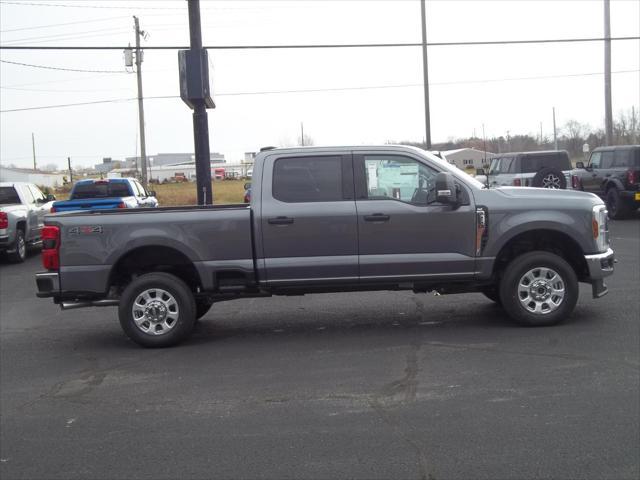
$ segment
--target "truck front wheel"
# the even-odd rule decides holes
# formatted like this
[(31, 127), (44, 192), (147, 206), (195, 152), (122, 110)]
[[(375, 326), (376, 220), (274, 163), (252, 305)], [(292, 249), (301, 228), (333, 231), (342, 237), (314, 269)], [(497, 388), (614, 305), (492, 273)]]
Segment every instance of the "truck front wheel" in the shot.
[(185, 339), (191, 332), (195, 323), (196, 307), (194, 296), (185, 283), (176, 276), (161, 272), (155, 272), (142, 275), (133, 280), (125, 289), (121, 297), (119, 308), (119, 320), (124, 331), (133, 341), (145, 347), (166, 347), (174, 345)]
[(555, 254), (544, 251), (535, 251), (520, 256), (511, 261), (506, 268), (500, 284), (500, 297), (504, 308), (511, 318), (521, 324), (528, 326), (548, 326), (557, 324), (570, 315), (576, 304), (579, 291), (577, 277), (571, 266), (564, 260)]

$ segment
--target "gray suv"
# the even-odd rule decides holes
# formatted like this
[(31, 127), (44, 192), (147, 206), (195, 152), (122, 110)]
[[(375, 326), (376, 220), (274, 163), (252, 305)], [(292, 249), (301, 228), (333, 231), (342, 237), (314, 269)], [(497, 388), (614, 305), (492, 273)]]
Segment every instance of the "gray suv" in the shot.
[(528, 152), (506, 153), (492, 157), (488, 171), (479, 168), (476, 179), (492, 187), (503, 186), (512, 186), (535, 187), (553, 189), (561, 189), (572, 188), (572, 181), (571, 174), (572, 166), (567, 152), (563, 150), (557, 151), (542, 151)]

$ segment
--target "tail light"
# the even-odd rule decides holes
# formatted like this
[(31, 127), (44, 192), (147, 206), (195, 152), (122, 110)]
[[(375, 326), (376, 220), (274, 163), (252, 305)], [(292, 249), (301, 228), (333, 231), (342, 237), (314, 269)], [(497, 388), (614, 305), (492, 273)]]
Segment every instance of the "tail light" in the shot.
[(120, 202), (117, 206), (117, 208), (126, 208), (126, 204), (124, 202)]
[(628, 185), (632, 185), (638, 182), (638, 172), (634, 171), (636, 170), (627, 170), (626, 174), (627, 178)]
[(572, 188), (576, 190), (581, 190), (580, 179), (581, 178), (576, 175), (571, 175), (571, 178)]
[(42, 239), (43, 243), (42, 252), (42, 259), (43, 267), (48, 270), (55, 270), (59, 269), (60, 230), (58, 226), (45, 226), (42, 230)]
[(521, 179), (517, 178), (513, 180), (513, 185), (515, 186), (519, 186), (517, 187), (521, 186)]
[(8, 216), (6, 212), (0, 212), (0, 229), (4, 229), (8, 228)]
[(56, 208), (52, 206), (50, 209), (50, 213), (56, 213), (57, 211), (57, 209)]

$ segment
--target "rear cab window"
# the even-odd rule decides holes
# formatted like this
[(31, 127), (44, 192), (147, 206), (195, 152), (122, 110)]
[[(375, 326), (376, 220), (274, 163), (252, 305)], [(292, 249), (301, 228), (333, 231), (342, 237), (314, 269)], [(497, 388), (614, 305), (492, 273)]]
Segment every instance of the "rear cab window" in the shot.
[(124, 197), (131, 196), (132, 194), (127, 183), (123, 182), (93, 182), (87, 183), (76, 184), (73, 192), (72, 199), (108, 198), (113, 197)]
[(274, 164), (272, 190), (274, 198), (280, 201), (290, 203), (313, 202), (328, 202), (344, 200), (343, 189), (343, 164), (341, 156), (310, 156), (306, 157), (289, 157), (276, 159)]

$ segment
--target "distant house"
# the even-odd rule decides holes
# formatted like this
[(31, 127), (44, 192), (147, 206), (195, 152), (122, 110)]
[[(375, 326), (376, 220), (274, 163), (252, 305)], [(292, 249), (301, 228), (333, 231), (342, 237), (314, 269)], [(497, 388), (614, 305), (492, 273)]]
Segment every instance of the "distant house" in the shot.
[(46, 172), (32, 169), (16, 168), (11, 168), (0, 165), (0, 182), (28, 182), (38, 185), (52, 188), (62, 186), (65, 180), (65, 174), (59, 173)]
[(440, 152), (446, 159), (450, 163), (456, 165), (459, 169), (474, 168), (481, 168), (490, 161), (490, 158), (495, 154), (471, 148), (460, 148), (462, 149), (449, 150)]

